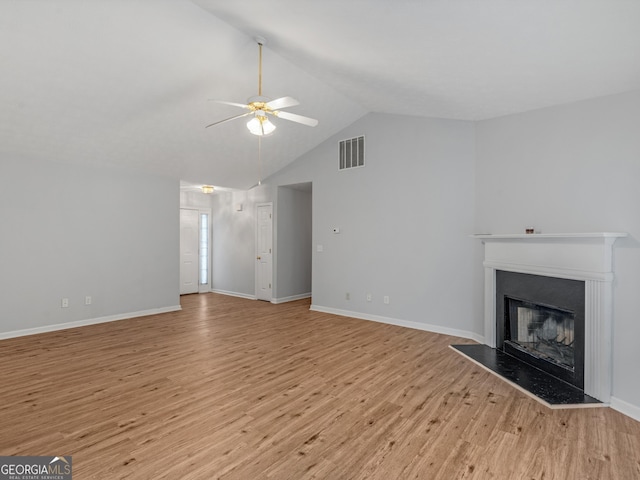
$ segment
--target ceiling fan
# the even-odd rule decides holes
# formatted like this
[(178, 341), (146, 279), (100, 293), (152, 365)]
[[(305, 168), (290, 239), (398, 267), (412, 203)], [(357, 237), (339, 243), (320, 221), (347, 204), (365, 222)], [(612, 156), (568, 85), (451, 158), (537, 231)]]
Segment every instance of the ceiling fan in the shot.
[(287, 96), (272, 100), (268, 97), (262, 96), (262, 47), (265, 42), (264, 38), (256, 37), (259, 48), (259, 64), (258, 87), (258, 95), (249, 98), (246, 104), (215, 100), (219, 103), (239, 107), (249, 111), (208, 125), (204, 128), (207, 128), (224, 123), (239, 118), (247, 116), (254, 116), (247, 124), (247, 127), (252, 134), (260, 136), (268, 135), (274, 131), (276, 126), (269, 121), (269, 115), (313, 127), (318, 124), (318, 120), (300, 115), (282, 111), (281, 109), (288, 108), (300, 104), (297, 100), (291, 97)]

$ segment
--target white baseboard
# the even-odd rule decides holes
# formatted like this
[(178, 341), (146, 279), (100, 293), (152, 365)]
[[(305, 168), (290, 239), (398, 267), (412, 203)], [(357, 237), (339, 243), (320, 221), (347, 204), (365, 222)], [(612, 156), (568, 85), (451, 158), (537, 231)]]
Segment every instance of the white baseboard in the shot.
[(610, 407), (615, 410), (639, 422), (640, 422), (640, 406), (634, 405), (624, 401), (612, 396), (610, 399)]
[(360, 319), (367, 320), (430, 332), (460, 337), (474, 340), (479, 343), (484, 343), (484, 337), (473, 332), (417, 322), (402, 320), (352, 311), (336, 309), (312, 304), (310, 310), (315, 311)]
[(98, 324), (138, 317), (153, 315), (182, 310), (180, 305), (160, 308), (114, 315), (95, 318), (44, 326), (6, 332), (0, 332), (0, 340), (24, 336), (56, 331)]
[(213, 294), (214, 293), (231, 296), (248, 299), (251, 300), (257, 300), (257, 297), (254, 295), (252, 295), (240, 293), (228, 291), (216, 289), (212, 289), (210, 290)]
[(285, 297), (273, 299), (272, 298), (271, 303), (276, 304), (289, 302), (304, 299), (309, 298), (313, 295), (309, 292), (307, 293), (301, 294)]

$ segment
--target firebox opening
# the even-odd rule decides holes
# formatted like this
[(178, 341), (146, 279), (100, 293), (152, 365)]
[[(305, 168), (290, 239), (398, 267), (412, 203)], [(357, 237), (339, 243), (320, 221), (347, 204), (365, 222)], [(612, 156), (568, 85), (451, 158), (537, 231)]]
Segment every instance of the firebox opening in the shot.
[(496, 271), (496, 309), (497, 333), (496, 344), (503, 352), (570, 384), (582, 389), (584, 388), (584, 282), (554, 277), (503, 271)]

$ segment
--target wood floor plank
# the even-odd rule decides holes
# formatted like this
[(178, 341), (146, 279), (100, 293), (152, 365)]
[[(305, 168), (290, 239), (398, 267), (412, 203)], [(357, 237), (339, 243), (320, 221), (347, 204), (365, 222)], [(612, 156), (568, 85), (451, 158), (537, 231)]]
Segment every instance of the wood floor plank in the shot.
[(177, 479), (202, 480), (370, 479), (586, 479), (611, 480), (640, 478), (640, 423), (610, 409), (550, 410), (449, 349), (451, 343), (472, 343), (465, 339), (310, 311), (308, 299), (279, 305), (214, 294), (182, 296), (182, 311), (0, 341), (3, 377), (0, 389), (0, 455), (73, 455), (74, 479)]

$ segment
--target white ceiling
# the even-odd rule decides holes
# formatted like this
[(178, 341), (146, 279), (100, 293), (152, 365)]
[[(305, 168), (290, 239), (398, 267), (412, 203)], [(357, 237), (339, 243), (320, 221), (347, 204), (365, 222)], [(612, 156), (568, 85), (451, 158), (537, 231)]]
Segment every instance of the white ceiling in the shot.
[[(245, 189), (287, 164), (370, 111), (469, 120), (483, 119), (640, 88), (640, 0), (316, 0), (0, 0), (0, 155), (105, 165), (123, 165), (193, 182)], [(321, 123), (314, 129), (279, 119), (275, 134), (262, 140), (262, 168), (259, 172), (257, 138), (249, 134), (242, 119), (204, 130), (207, 124), (242, 112), (207, 100), (220, 99), (242, 103), (257, 92), (257, 48), (253, 36), (265, 36), (263, 90), (271, 99), (290, 94), (302, 103), (288, 111), (317, 118)]]

